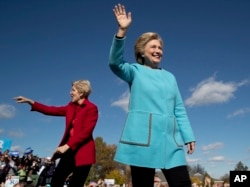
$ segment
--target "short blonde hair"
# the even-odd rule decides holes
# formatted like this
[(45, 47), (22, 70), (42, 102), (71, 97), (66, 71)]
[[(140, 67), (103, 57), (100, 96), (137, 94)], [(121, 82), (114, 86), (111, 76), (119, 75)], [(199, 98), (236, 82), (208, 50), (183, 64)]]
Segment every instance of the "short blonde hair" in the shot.
[(153, 40), (159, 40), (163, 48), (163, 41), (159, 34), (154, 32), (147, 32), (143, 34), (136, 40), (134, 47), (134, 50), (136, 61), (141, 64), (143, 63), (143, 59), (142, 55), (144, 52), (145, 45), (150, 41)]
[(92, 90), (91, 87), (90, 81), (86, 80), (76, 80), (78, 81), (74, 81), (72, 84), (72, 86), (74, 86), (79, 93), (83, 93), (83, 97), (87, 98), (90, 94)]

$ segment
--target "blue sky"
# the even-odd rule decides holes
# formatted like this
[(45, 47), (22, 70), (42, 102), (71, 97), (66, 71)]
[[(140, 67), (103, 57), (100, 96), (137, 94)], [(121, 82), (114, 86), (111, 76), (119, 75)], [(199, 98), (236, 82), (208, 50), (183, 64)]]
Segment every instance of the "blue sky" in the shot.
[(99, 106), (99, 119), (94, 133), (94, 137), (101, 136), (109, 144), (116, 144), (119, 140), (126, 116), (126, 110), (128, 98), (128, 86), (114, 75), (108, 67), (108, 55), (112, 39), (117, 29), (117, 25), (112, 10), (115, 4), (120, 3), (125, 4), (128, 11), (132, 12), (132, 24), (127, 35), (125, 58), (134, 63), (133, 46), (136, 38), (144, 32), (152, 31), (157, 32), (161, 35), (164, 41), (164, 57), (161, 66), (174, 74), (177, 79), (197, 141), (196, 152), (192, 155), (187, 155), (188, 164), (201, 164), (212, 177), (219, 177), (234, 169), (237, 162), (241, 161), (250, 168), (250, 101), (249, 97), (250, 89), (250, 1), (246, 0), (193, 0), (115, 1), (79, 0), (63, 1), (55, 0), (19, 1), (12, 1), (0, 1), (0, 83), (1, 87), (0, 96), (0, 138), (7, 138), (12, 139), (12, 150), (24, 151), (28, 147), (34, 148), (34, 153), (42, 157), (51, 155), (60, 141), (64, 128), (64, 118), (47, 116), (30, 111), (29, 105), (15, 103), (11, 98), (21, 95), (49, 105), (65, 105), (70, 99), (71, 81), (85, 79), (91, 80), (93, 92), (89, 98)]

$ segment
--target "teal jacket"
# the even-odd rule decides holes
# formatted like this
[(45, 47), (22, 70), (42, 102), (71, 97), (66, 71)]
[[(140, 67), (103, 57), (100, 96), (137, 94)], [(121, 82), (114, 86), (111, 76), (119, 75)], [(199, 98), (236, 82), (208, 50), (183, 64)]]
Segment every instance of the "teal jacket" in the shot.
[(128, 83), (130, 90), (130, 97), (127, 117), (125, 124), (117, 149), (114, 159), (119, 162), (130, 165), (153, 168), (167, 169), (182, 165), (186, 165), (185, 150), (184, 144), (195, 141), (195, 139), (179, 90), (176, 80), (173, 74), (163, 69), (152, 69), (137, 63), (129, 63), (123, 60), (124, 50), (125, 38), (121, 39), (114, 37), (110, 52), (109, 61), (109, 65), (112, 71), (119, 77)]

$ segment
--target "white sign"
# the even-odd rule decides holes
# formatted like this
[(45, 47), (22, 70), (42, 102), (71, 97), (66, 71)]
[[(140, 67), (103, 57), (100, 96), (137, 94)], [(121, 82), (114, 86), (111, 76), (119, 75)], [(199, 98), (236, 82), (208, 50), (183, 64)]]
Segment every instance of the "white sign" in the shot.
[(5, 182), (5, 186), (3, 187), (12, 187), (17, 183), (19, 182), (19, 176), (11, 176), (7, 177), (7, 178)]
[(108, 185), (114, 185), (115, 184), (115, 180), (113, 179), (104, 179), (104, 183)]

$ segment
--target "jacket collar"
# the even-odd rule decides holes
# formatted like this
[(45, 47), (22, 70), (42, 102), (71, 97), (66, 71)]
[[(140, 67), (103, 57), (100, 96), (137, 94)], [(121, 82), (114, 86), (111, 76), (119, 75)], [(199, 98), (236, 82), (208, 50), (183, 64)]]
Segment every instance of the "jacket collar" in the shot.
[(85, 98), (82, 104), (79, 105), (79, 104), (72, 102), (69, 103), (73, 106), (78, 106), (82, 107), (86, 106), (89, 102), (88, 98)]

